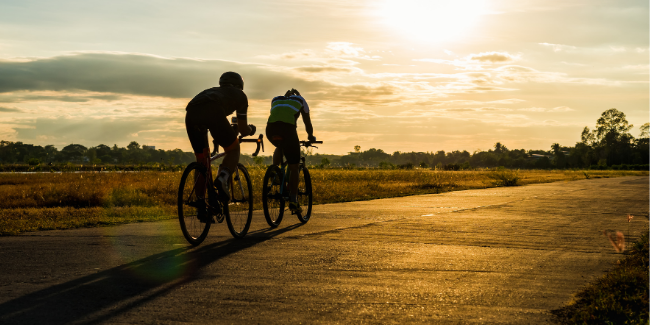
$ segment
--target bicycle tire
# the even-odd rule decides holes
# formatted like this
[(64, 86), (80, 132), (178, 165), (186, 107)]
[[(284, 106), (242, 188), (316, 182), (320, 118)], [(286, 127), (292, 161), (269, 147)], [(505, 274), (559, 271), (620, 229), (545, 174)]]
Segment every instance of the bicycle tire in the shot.
[[(180, 225), (183, 234), (186, 239), (191, 245), (196, 246), (203, 242), (207, 236), (211, 225), (209, 222), (203, 223), (198, 220), (198, 210), (186, 203), (193, 202), (197, 200), (196, 194), (194, 188), (198, 179), (201, 175), (205, 178), (206, 171), (204, 166), (195, 161), (187, 166), (181, 178), (178, 194), (178, 213)], [(210, 192), (206, 190), (206, 194)]]
[(252, 183), (248, 171), (241, 163), (237, 165), (239, 173), (232, 173), (229, 186), (230, 190), (230, 200), (224, 210), (226, 217), (228, 228), (233, 237), (238, 238), (244, 237), (247, 233), (250, 227), (253, 211), (253, 196)]
[(311, 216), (313, 199), (311, 181), (309, 171), (303, 164), (299, 170), (299, 177), (298, 194), (297, 196), (298, 202), (302, 209), (302, 212), (296, 214), (300, 222), (304, 224), (308, 222)]
[(285, 202), (280, 191), (281, 187), (280, 184), (272, 184), (275, 179), (283, 180), (281, 170), (278, 166), (270, 165), (267, 170), (264, 177), (263, 184), (262, 198), (264, 215), (268, 225), (272, 228), (275, 228), (279, 226), (283, 218)]

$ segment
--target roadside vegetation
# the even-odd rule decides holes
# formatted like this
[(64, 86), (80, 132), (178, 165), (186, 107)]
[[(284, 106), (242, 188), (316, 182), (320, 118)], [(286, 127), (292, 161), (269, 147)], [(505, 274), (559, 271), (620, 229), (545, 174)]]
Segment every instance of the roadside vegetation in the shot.
[[(638, 128), (639, 134), (636, 139), (632, 134), (633, 126), (628, 123), (624, 113), (615, 109), (610, 109), (602, 113), (594, 128), (585, 127), (581, 134), (581, 141), (572, 146), (565, 146), (555, 143), (545, 150), (510, 149), (500, 142), (495, 143), (493, 148), (486, 151), (478, 150), (472, 153), (458, 150), (447, 152), (443, 150), (427, 152), (406, 152), (396, 151), (391, 154), (380, 149), (372, 148), (364, 150), (357, 145), (347, 155), (322, 155), (308, 150), (304, 152), (309, 165), (327, 168), (335, 167), (356, 168), (404, 169), (427, 168), (452, 171), (502, 167), (513, 169), (540, 169), (649, 170), (649, 137), (650, 124), (646, 123)], [(180, 150), (162, 150), (133, 141), (125, 147), (109, 146), (102, 144), (88, 148), (79, 144), (71, 144), (59, 150), (52, 145), (41, 146), (8, 141), (0, 141), (0, 171), (9, 172), (13, 171), (136, 170), (162, 170), (171, 171), (184, 168), (187, 163), (195, 160), (193, 153)], [(255, 157), (244, 154), (240, 158), (243, 164), (267, 165), (271, 163), (271, 156)], [(250, 148), (244, 145), (242, 150), (245, 154)]]
[(577, 294), (578, 299), (575, 303), (554, 312), (558, 317), (561, 323), (566, 324), (648, 324), (649, 314), (649, 283), (648, 236), (647, 232), (633, 245), (631, 250), (627, 252), (626, 257), (618, 262), (616, 266), (611, 271), (582, 291)]
[[(0, 235), (9, 235), (29, 231), (99, 226), (133, 222), (152, 221), (174, 218), (176, 214), (177, 191), (181, 172), (144, 172), (24, 173), (14, 173), (0, 174), (0, 230)], [(319, 204), (363, 200), (421, 194), (432, 194), (458, 190), (532, 184), (583, 179), (635, 175), (648, 175), (648, 171), (611, 171), (525, 170), (515, 171), (502, 169), (473, 171), (437, 171), (429, 169), (395, 170), (367, 169), (315, 169), (310, 170), (314, 193), (314, 203)], [(265, 168), (253, 166), (249, 168), (254, 186), (255, 209), (261, 209), (261, 186)]]

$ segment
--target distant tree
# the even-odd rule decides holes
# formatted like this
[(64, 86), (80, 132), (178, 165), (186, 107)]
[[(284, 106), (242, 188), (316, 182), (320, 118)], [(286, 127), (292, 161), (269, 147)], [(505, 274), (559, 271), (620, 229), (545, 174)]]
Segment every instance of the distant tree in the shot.
[(61, 152), (65, 161), (81, 161), (87, 150), (88, 149), (84, 146), (79, 144), (70, 144), (62, 149)]
[(640, 128), (640, 134), (639, 138), (647, 138), (649, 137), (650, 129), (650, 123), (644, 123)]
[(508, 151), (508, 149), (503, 145), (499, 142), (497, 142), (494, 147), (495, 149), (495, 153), (500, 154), (501, 154)]
[(629, 124), (624, 113), (613, 108), (602, 113), (600, 118), (597, 121), (595, 132), (596, 132), (596, 137), (598, 141), (603, 141), (609, 135), (615, 135), (615, 137), (619, 137), (628, 134), (629, 130), (634, 126)]
[(554, 143), (551, 147), (554, 156), (552, 161), (556, 168), (565, 168), (566, 166), (566, 158), (561, 146), (557, 143)]
[(354, 152), (356, 153), (360, 153), (361, 147), (359, 145), (355, 145), (354, 148)]
[(141, 148), (138, 142), (134, 141), (132, 141), (132, 143), (131, 141), (127, 147), (128, 150), (133, 151)]
[(603, 112), (597, 121), (595, 129), (591, 131), (586, 126), (583, 130), (581, 136), (582, 143), (593, 148), (594, 152), (590, 159), (592, 164), (597, 162), (601, 165), (605, 164), (609, 166), (614, 165), (632, 163), (634, 159), (635, 143), (634, 138), (629, 132), (633, 125), (629, 124), (624, 113), (613, 108)]
[(581, 136), (581, 140), (583, 144), (588, 145), (593, 145), (595, 141), (595, 137), (594, 133), (590, 131), (590, 130), (586, 125), (582, 132)]

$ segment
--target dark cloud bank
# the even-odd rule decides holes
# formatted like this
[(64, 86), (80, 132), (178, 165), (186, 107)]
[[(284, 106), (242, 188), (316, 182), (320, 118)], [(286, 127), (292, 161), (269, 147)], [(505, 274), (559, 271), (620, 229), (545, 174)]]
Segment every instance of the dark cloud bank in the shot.
[(217, 85), (220, 74), (226, 71), (236, 71), (243, 75), (245, 82), (245, 90), (250, 99), (268, 99), (291, 88), (319, 90), (333, 86), (322, 82), (301, 80), (286, 73), (272, 71), (262, 65), (213, 60), (169, 59), (145, 55), (101, 53), (82, 53), (35, 60), (27, 62), (0, 61), (0, 93), (25, 90), (32, 91), (75, 91), (79, 90), (177, 98), (190, 98), (202, 90)]

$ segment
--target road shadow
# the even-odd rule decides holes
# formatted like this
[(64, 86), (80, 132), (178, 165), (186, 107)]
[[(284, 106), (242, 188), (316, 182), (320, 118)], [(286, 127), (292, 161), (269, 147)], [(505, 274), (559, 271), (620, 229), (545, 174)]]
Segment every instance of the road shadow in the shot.
[(38, 291), (0, 304), (0, 324), (98, 324), (109, 320), (113, 317), (137, 307), (197, 278), (201, 269), (227, 256), (254, 246), (284, 233), (299, 228), (302, 224), (295, 224), (281, 229), (268, 229), (251, 232), (252, 236), (237, 240), (231, 239), (194, 248), (190, 247), (180, 248), (149, 256), (139, 260)]

